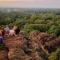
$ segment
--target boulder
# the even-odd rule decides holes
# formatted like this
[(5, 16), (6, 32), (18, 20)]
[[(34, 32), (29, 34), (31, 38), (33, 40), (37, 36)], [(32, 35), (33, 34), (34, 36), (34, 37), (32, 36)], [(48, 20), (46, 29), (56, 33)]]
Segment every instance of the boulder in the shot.
[(8, 51), (4, 49), (5, 50), (0, 50), (0, 60), (8, 60)]

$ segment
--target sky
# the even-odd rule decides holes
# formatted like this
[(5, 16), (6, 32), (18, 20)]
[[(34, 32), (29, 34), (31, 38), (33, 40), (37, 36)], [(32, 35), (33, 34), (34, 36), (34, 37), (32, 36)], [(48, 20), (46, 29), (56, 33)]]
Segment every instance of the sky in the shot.
[(3, 8), (7, 7), (20, 8), (60, 8), (60, 0), (0, 0), (0, 7), (5, 7)]

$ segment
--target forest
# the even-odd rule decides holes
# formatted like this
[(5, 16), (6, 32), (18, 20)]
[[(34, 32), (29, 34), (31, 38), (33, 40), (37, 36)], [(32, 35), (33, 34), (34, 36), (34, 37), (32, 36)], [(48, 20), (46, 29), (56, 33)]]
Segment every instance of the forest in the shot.
[[(12, 12), (12, 8), (10, 12), (9, 13), (7, 9), (7, 13), (6, 11), (4, 12), (5, 11), (0, 11), (0, 25), (7, 25), (12, 26), (16, 25), (20, 27), (20, 30), (26, 33), (28, 33), (32, 31), (38, 31), (43, 32), (47, 32), (54, 35), (55, 36), (59, 36), (60, 34), (60, 10), (58, 9), (52, 9), (48, 10), (50, 9), (44, 9), (46, 10), (42, 9), (41, 10), (39, 9), (34, 9), (36, 10), (32, 9), (31, 10), (27, 9), (24, 10), (22, 8), (21, 11), (18, 11), (18, 8), (17, 11), (15, 11), (13, 10)], [(22, 10), (23, 10), (23, 11), (22, 12)]]
[[(5, 11), (0, 10), (0, 26), (5, 26), (6, 25), (11, 26), (15, 26), (15, 25), (19, 27), (21, 32), (22, 32), (27, 36), (29, 36), (29, 33), (34, 32), (42, 32), (47, 33), (55, 37), (55, 38), (60, 37), (60, 9), (32, 9), (28, 10), (30, 9), (24, 9), (26, 10), (22, 9), (20, 12), (20, 8), (19, 10), (14, 10), (16, 11), (12, 10), (11, 11), (9, 10), (7, 11), (3, 10)], [(51, 53), (50, 52), (49, 59), (47, 60), (60, 60), (60, 46), (55, 48), (57, 48), (57, 49)], [(58, 57), (59, 55), (59, 59)]]

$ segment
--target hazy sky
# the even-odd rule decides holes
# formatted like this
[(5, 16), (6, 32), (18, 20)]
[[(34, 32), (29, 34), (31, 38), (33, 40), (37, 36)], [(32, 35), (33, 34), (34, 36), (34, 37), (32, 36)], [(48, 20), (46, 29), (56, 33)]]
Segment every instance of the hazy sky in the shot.
[(19, 7), (30, 8), (34, 8), (32, 7), (37, 8), (60, 8), (60, 0), (0, 0), (0, 7)]

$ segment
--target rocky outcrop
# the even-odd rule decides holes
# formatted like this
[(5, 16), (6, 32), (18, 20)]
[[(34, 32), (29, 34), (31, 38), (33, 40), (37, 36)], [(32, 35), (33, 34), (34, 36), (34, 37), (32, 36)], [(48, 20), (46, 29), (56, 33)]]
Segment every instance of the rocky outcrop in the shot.
[(15, 36), (11, 37), (13, 36), (9, 37), (11, 36), (7, 37), (6, 36), (5, 45), (6, 48), (1, 50), (0, 51), (0, 60), (48, 60), (49, 53), (50, 54), (56, 46), (58, 46), (56, 47), (60, 46), (59, 42), (60, 44), (60, 37), (57, 38), (51, 35), (46, 33), (36, 32), (31, 32), (29, 36), (29, 37), (24, 36), (24, 34), (20, 34), (19, 36), (13, 37)]
[(0, 60), (8, 60), (8, 51), (4, 49), (2, 50), (0, 50)]
[(9, 49), (8, 56), (9, 60), (23, 60), (23, 57), (25, 59), (29, 58), (25, 53), (23, 49), (22, 49), (24, 46), (26, 42), (26, 38), (25, 40), (24, 36), (20, 35), (19, 37), (10, 37), (6, 40), (6, 44), (5, 42), (7, 48)]

